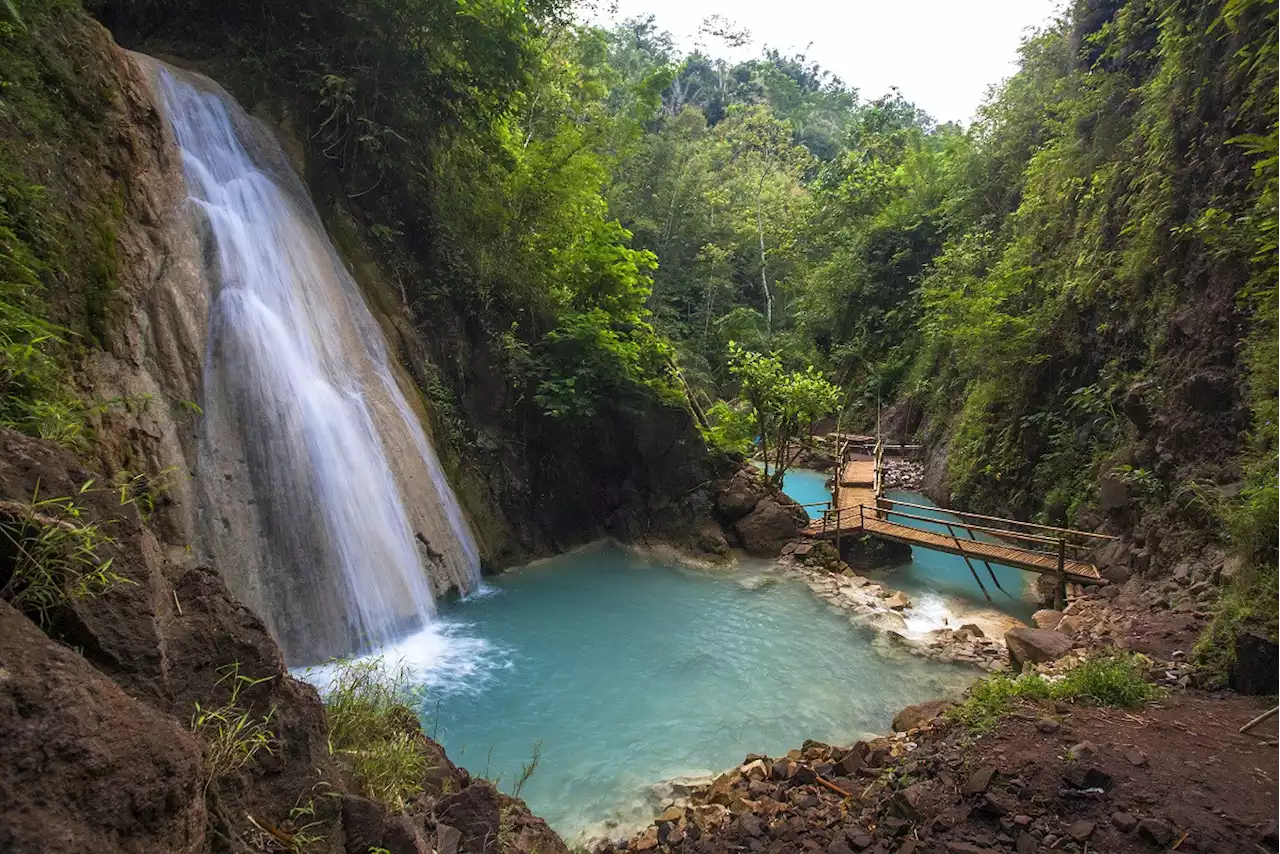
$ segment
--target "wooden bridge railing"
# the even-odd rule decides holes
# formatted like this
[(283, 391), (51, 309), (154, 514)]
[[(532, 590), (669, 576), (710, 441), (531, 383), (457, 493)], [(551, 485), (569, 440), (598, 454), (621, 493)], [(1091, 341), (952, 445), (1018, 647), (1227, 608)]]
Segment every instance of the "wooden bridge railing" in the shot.
[[(939, 510), (964, 520), (972, 519), (1008, 527), (995, 527), (975, 525), (965, 522), (965, 527), (991, 534), (1004, 539), (1037, 539), (1042, 542), (1052, 542), (1065, 541), (1066, 547), (1080, 555), (1087, 554), (1117, 538), (1113, 536), (1022, 521), (929, 506), (891, 499), (886, 499), (891, 505), (923, 510)], [(1011, 529), (1015, 527), (1037, 533), (1031, 534)], [(925, 518), (941, 525), (942, 520)]]
[[(918, 530), (924, 529), (892, 521), (891, 517), (927, 523), (945, 528), (957, 552), (962, 558), (988, 602), (993, 600), (976, 570), (974, 560), (980, 561), (998, 590), (1007, 594), (986, 557), (965, 546), (965, 542), (979, 543), (976, 531), (1006, 543), (1011, 551), (1050, 558), (1056, 565), (1057, 584), (1055, 607), (1062, 608), (1065, 599), (1067, 578), (1066, 564), (1070, 549), (1073, 561), (1085, 562), (1086, 552), (1094, 549), (1099, 541), (1109, 541), (1116, 538), (1099, 534), (948, 510), (942, 511), (958, 517), (978, 518), (992, 522), (1023, 526), (1039, 531), (1053, 533), (1057, 536), (976, 525), (972, 523), (919, 515), (894, 509), (890, 506), (879, 506), (879, 502), (928, 510), (939, 509), (923, 505), (879, 499), (876, 506), (861, 504), (855, 507), (832, 508), (830, 502), (805, 504), (806, 508), (820, 506), (825, 508), (821, 518), (823, 535), (833, 531), (838, 551), (843, 533), (853, 534), (865, 531), (868, 519)], [(1093, 545), (1068, 541), (1069, 536), (1094, 540)], [(963, 540), (959, 535), (957, 529), (967, 535)]]

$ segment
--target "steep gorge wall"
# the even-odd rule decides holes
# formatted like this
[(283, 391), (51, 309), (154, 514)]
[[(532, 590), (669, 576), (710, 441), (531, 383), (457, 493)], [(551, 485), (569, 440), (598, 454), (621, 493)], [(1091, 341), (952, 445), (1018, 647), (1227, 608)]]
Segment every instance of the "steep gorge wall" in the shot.
[(1265, 563), (1267, 553), (1242, 540), (1261, 537), (1275, 556), (1275, 162), (1265, 154), (1275, 135), (1275, 8), (1262, 3), (1143, 3), (1089, 0), (1070, 9), (1067, 26), (1046, 42), (1060, 61), (1030, 60), (992, 114), (1015, 127), (1022, 98), (1036, 98), (1036, 147), (1016, 161), (1015, 203), (988, 237), (996, 249), (984, 270), (990, 284), (1005, 276), (1020, 284), (970, 344), (1020, 339), (1004, 359), (976, 359), (961, 347), (932, 355), (933, 398), (894, 408), (896, 426), (923, 435), (932, 450), (927, 480), (934, 498), (971, 509), (1133, 535), (1130, 569), (1171, 568), (1206, 544), (1231, 545)]

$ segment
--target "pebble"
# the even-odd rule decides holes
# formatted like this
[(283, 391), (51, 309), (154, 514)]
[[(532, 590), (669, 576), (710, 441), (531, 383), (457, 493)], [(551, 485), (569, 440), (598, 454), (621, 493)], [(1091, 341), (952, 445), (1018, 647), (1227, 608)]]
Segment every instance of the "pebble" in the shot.
[(1074, 823), (1067, 828), (1067, 835), (1078, 842), (1082, 842), (1092, 834), (1095, 828), (1094, 822), (1082, 820)]
[(1160, 847), (1165, 847), (1174, 839), (1174, 832), (1169, 823), (1157, 818), (1145, 818), (1137, 823), (1137, 832), (1139, 836)]
[(1111, 819), (1113, 825), (1118, 830), (1124, 833), (1132, 831), (1137, 825), (1138, 821), (1132, 814), (1125, 812), (1117, 812), (1112, 814)]
[(1058, 732), (1061, 726), (1059, 722), (1049, 718), (1041, 718), (1037, 723), (1037, 729), (1043, 733), (1050, 734)]
[(1089, 741), (1083, 741), (1073, 746), (1068, 750), (1067, 757), (1070, 761), (1081, 762), (1090, 760), (1097, 754), (1097, 746)]

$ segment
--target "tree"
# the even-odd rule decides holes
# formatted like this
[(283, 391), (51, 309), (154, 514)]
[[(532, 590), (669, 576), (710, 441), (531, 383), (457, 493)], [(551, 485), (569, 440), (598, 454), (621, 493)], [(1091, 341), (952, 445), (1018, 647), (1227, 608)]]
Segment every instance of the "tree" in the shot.
[(811, 440), (815, 423), (833, 411), (839, 401), (839, 389), (828, 381), (811, 365), (803, 371), (786, 372), (777, 353), (763, 354), (745, 349), (735, 342), (730, 342), (730, 372), (740, 381), (740, 394), (751, 407), (761, 444), (761, 454), (765, 464), (765, 475), (781, 486), (794, 455), (794, 440), (803, 435)]

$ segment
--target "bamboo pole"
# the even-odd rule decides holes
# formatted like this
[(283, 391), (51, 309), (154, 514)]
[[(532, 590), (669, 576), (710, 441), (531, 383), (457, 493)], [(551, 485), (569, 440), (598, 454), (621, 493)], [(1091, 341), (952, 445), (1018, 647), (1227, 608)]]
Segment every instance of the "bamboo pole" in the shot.
[(969, 559), (968, 555), (964, 551), (959, 539), (952, 529), (950, 524), (947, 524), (947, 528), (952, 537), (955, 542), (957, 550), (965, 561), (965, 563), (988, 602), (993, 602), (992, 598), (985, 587)]

